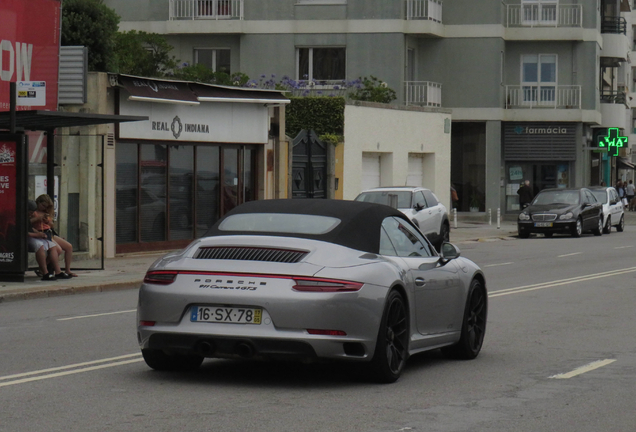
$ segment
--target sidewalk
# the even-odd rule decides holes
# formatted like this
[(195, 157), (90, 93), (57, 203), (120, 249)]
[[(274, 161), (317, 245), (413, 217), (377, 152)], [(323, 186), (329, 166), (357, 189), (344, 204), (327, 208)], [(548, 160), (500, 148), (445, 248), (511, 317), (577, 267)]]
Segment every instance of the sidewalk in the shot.
[[(146, 271), (151, 264), (164, 253), (132, 254), (117, 257), (105, 260), (105, 269), (85, 271), (73, 269), (79, 277), (68, 280), (59, 280), (51, 282), (41, 281), (32, 270), (26, 273), (24, 282), (0, 282), (0, 303), (10, 301), (31, 299), (84, 293), (131, 289), (135, 289), (140, 286)], [(489, 226), (486, 216), (469, 219), (460, 216), (456, 229), (451, 219), (451, 242), (456, 244), (461, 248), (461, 243), (480, 241), (487, 241), (510, 240), (516, 239), (516, 221), (502, 221), (498, 230), (496, 220)]]

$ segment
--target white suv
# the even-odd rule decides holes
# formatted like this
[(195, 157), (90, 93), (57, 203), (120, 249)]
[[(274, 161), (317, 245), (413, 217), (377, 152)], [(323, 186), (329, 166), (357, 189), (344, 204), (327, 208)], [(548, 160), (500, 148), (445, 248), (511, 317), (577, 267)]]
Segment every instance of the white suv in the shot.
[(434, 193), (428, 189), (420, 187), (407, 187), (382, 187), (366, 190), (360, 193), (355, 199), (357, 201), (370, 202), (388, 205), (392, 205), (390, 196), (396, 196), (398, 209), (413, 221), (413, 222), (435, 247), (439, 251), (443, 242), (449, 242), (450, 225), (446, 207), (440, 203)]

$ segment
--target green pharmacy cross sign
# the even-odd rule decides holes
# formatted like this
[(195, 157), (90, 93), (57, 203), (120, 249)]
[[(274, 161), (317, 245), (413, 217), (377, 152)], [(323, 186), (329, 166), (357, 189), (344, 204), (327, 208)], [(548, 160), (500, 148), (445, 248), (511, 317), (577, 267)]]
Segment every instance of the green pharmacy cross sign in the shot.
[(628, 141), (628, 137), (624, 136), (619, 136), (619, 128), (608, 128), (607, 136), (600, 136), (598, 144), (599, 148), (603, 148), (607, 150), (611, 156), (618, 156), (619, 148), (626, 146)]

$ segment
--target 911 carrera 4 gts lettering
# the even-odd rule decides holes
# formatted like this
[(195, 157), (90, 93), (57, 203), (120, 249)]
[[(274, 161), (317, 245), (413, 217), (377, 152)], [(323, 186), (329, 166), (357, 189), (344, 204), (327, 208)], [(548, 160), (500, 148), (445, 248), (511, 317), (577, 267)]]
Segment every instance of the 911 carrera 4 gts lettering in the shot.
[(198, 286), (201, 288), (217, 289), (232, 290), (254, 291), (258, 288), (255, 286), (226, 286), (214, 285), (206, 284), (202, 284)]

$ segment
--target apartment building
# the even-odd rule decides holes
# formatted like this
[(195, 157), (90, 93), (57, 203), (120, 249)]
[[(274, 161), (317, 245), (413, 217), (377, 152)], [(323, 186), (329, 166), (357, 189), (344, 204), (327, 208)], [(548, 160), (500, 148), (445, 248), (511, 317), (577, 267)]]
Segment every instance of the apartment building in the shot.
[[(636, 123), (630, 102), (636, 92), (630, 61), (633, 36), (631, 4), (628, 0), (472, 0), (244, 0), (136, 0), (134, 9), (128, 0), (105, 0), (121, 17), (120, 30), (140, 30), (164, 34), (175, 48), (173, 54), (183, 62), (206, 64), (214, 70), (245, 73), (254, 79), (286, 76), (298, 80), (317, 80), (317, 89), (327, 92), (345, 80), (374, 75), (398, 91), (398, 104), (452, 109), (451, 157), (451, 180), (460, 195), (459, 211), (491, 209), (513, 214), (519, 210), (516, 191), (522, 180), (529, 179), (537, 191), (547, 187), (572, 187), (614, 182), (619, 177), (633, 178), (628, 143), (636, 139)], [(380, 164), (368, 163), (363, 166), (373, 169)], [(598, 141), (608, 144), (599, 150)]]

